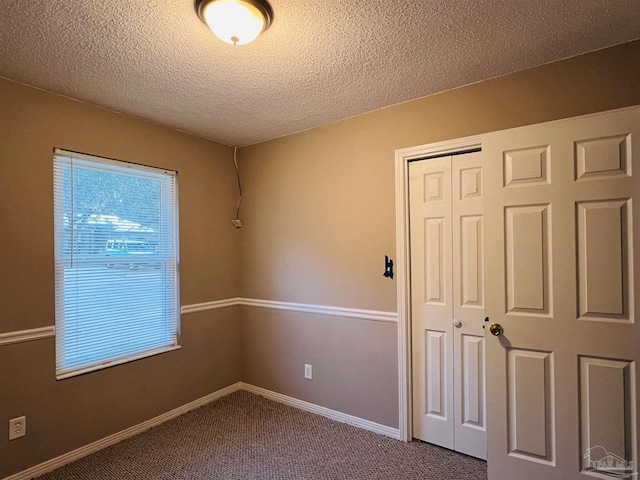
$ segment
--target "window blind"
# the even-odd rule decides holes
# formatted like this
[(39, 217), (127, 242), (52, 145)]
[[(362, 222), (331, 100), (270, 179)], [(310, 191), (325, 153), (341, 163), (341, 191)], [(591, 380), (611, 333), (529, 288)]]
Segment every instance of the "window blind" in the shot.
[(179, 326), (177, 223), (177, 189), (175, 172), (140, 166), (56, 149), (54, 155), (55, 284), (56, 316), (56, 377), (60, 379), (178, 348)]

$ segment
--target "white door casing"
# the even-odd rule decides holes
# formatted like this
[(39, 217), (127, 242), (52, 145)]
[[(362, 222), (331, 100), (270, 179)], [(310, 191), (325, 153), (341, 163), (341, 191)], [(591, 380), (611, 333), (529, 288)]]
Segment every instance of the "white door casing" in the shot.
[(483, 298), (482, 172), (480, 151), (425, 160), (411, 163), (409, 170), (411, 241), (412, 340), (413, 401), (414, 437), (481, 458), (486, 458), (485, 387), (484, 369)]
[[(502, 325), (505, 333), (500, 337), (487, 336), (487, 370), (489, 441), (489, 479), (585, 478), (581, 473), (620, 473), (625, 464), (637, 473), (637, 390), (636, 364), (640, 357), (640, 330), (633, 316), (639, 290), (638, 245), (640, 223), (636, 204), (640, 201), (639, 164), (633, 165), (632, 145), (640, 141), (640, 108), (636, 108), (492, 133), (482, 137), (485, 176), (486, 311), (491, 321)], [(605, 466), (609, 459), (616, 467)]]

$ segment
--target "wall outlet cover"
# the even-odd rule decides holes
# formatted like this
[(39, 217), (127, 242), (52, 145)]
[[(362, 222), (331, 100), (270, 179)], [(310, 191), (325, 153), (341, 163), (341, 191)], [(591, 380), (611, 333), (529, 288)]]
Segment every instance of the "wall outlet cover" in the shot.
[(26, 435), (26, 417), (22, 416), (9, 420), (9, 440), (13, 440), (22, 437)]

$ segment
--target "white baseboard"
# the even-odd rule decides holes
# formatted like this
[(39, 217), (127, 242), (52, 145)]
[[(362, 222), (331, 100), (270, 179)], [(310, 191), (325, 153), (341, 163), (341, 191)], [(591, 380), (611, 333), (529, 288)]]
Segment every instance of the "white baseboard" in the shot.
[(293, 407), (320, 415), (324, 417), (397, 439), (400, 439), (400, 434), (398, 429), (386, 426), (304, 401), (245, 383), (238, 382), (229, 386), (156, 417), (54, 458), (3, 479), (4, 480), (28, 480), (44, 474), (124, 440), (225, 396), (240, 390), (244, 390)]
[(241, 383), (239, 382), (232, 385), (205, 396), (168, 412), (84, 446), (62, 455), (49, 460), (23, 471), (5, 478), (4, 480), (29, 480), (37, 476), (42, 475), (67, 464), (80, 459), (95, 452), (138, 434), (220, 398), (241, 389)]
[(399, 429), (390, 427), (324, 407), (281, 394), (259, 387), (244, 383), (241, 383), (241, 389), (287, 405), (319, 415), (333, 420), (351, 425), (396, 439), (400, 439), (400, 434)]

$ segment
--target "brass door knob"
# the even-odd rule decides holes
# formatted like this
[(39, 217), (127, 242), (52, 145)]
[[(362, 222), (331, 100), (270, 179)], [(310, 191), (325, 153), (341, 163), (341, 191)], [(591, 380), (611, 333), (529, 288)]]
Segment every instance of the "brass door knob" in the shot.
[(500, 324), (496, 323), (492, 323), (489, 328), (491, 334), (495, 336), (499, 336), (503, 334), (504, 330), (502, 326)]

